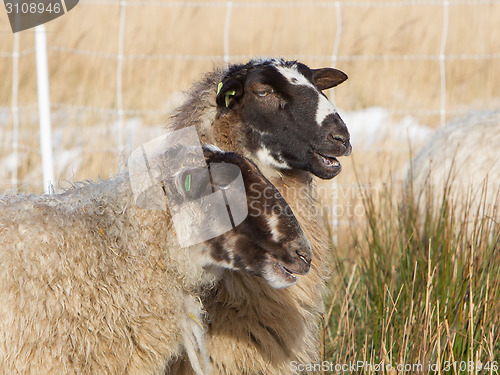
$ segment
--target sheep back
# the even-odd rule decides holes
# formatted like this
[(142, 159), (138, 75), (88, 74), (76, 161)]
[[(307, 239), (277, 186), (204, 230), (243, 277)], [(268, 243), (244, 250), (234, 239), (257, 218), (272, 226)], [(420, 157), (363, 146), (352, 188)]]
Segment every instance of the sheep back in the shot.
[[(111, 181), (85, 184), (64, 194), (55, 196), (7, 196), (0, 198), (0, 324), (0, 367), (5, 373), (14, 374), (46, 373), (63, 374), (71, 373), (92, 374), (110, 373), (153, 374), (162, 373), (167, 360), (181, 354), (181, 321), (186, 315), (184, 301), (191, 290), (197, 294), (201, 275), (194, 265), (196, 256), (185, 249), (179, 249), (174, 238), (169, 234), (171, 226), (167, 211), (155, 211), (143, 210), (135, 206), (128, 180), (125, 176)], [(176, 251), (168, 252), (169, 247)]]
[[(494, 208), (498, 199), (498, 187), (500, 183), (500, 124), (500, 112), (482, 111), (484, 112), (473, 111), (463, 118), (452, 122), (436, 132), (434, 136), (413, 160), (411, 169), (408, 173), (408, 182), (411, 181), (417, 201), (422, 205), (431, 203), (438, 208), (445, 195), (451, 200), (451, 205), (459, 216), (467, 206), (472, 216), (489, 216)], [(487, 204), (485, 208), (481, 207), (483, 202)]]

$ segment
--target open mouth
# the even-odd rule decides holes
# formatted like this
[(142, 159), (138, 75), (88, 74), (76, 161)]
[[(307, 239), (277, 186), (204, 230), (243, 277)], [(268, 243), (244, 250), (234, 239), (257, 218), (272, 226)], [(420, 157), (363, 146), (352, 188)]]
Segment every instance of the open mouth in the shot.
[(310, 263), (307, 259), (303, 258), (304, 265), (298, 265), (296, 270), (295, 268), (295, 264), (292, 265), (292, 269), (284, 265), (279, 261), (275, 259), (270, 260), (265, 266), (263, 274), (261, 274), (269, 283), (273, 288), (279, 289), (289, 287), (296, 284), (299, 278), (295, 275), (305, 275), (309, 273), (310, 267)]
[(304, 275), (308, 273), (310, 268), (310, 263), (304, 257), (300, 256), (301, 260), (307, 265), (303, 267), (297, 267), (297, 270), (292, 270), (282, 264), (278, 261), (273, 261), (272, 266), (273, 272), (279, 277), (291, 285), (295, 284), (297, 281), (297, 275)]
[(340, 163), (335, 156), (328, 156), (324, 154), (317, 152), (313, 152), (314, 158), (315, 163), (317, 168), (313, 173), (319, 177), (325, 179), (330, 179), (334, 177), (339, 174), (342, 168)]
[(330, 156), (326, 156), (319, 153), (316, 153), (321, 161), (325, 167), (330, 168), (336, 168), (341, 167), (341, 165), (339, 161), (334, 157)]

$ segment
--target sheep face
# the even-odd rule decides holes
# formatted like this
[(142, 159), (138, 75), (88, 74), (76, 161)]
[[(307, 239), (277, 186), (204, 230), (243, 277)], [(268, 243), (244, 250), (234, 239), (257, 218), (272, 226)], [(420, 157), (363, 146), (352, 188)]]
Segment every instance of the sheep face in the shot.
[(309, 273), (312, 256), (311, 246), (287, 203), (275, 187), (266, 179), (255, 165), (245, 157), (233, 152), (225, 152), (204, 146), (204, 154), (210, 170), (211, 180), (205, 169), (191, 169), (189, 173), (193, 182), (187, 200), (196, 199), (219, 189), (230, 191), (232, 182), (240, 171), (245, 185), (248, 213), (244, 221), (231, 230), (206, 242), (209, 248), (210, 264), (228, 269), (242, 270), (264, 278), (273, 288), (281, 288), (293, 285), (298, 281), (296, 276)]
[(323, 179), (333, 178), (341, 172), (341, 166), (336, 157), (349, 155), (351, 151), (350, 136), (346, 126), (333, 105), (321, 91), (336, 86), (346, 80), (347, 76), (342, 72), (333, 68), (311, 69), (302, 63), (273, 60), (252, 61), (245, 65), (231, 66), (219, 87), (216, 100), (221, 116), (234, 112), (238, 113), (242, 121), (248, 128), (246, 141), (248, 147), (261, 163), (280, 169), (297, 169), (306, 170)]

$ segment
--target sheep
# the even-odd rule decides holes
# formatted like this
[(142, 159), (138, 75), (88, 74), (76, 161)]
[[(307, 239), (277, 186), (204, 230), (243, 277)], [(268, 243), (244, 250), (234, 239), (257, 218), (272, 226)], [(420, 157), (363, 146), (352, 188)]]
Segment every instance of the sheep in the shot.
[[(212, 179), (206, 179), (206, 170), (197, 165), (191, 146), (181, 149), (185, 164), (175, 167), (170, 163), (172, 154), (180, 152), (178, 146), (149, 162), (151, 177), (174, 177), (166, 180), (156, 180), (156, 186), (133, 191), (134, 179), (147, 180), (148, 176), (124, 172), (109, 180), (84, 183), (58, 195), (9, 195), (0, 197), (0, 369), (7, 374), (161, 374), (176, 357), (186, 355), (196, 374), (210, 374), (210, 367), (204, 337), (206, 315), (200, 298), (221, 276), (221, 269), (230, 269), (233, 273), (243, 272), (259, 276), (273, 287), (283, 288), (296, 284), (298, 275), (308, 274), (312, 253), (309, 243), (284, 199), (252, 162), (238, 154), (204, 146), (202, 154), (212, 172)], [(198, 244), (182, 247), (177, 241), (172, 226), (172, 212), (166, 208), (165, 194), (169, 205), (182, 200), (189, 204), (222, 189), (230, 196), (234, 168), (215, 176), (215, 169), (230, 165), (238, 167), (247, 193), (244, 203), (248, 215), (235, 229)], [(154, 198), (157, 190), (165, 191), (163, 209), (140, 208), (142, 193)], [(178, 179), (189, 173), (192, 184), (188, 189), (178, 189)], [(198, 214), (212, 208), (208, 205), (200, 203)], [(168, 170), (157, 174), (156, 167)], [(255, 194), (266, 191), (266, 196)]]
[[(417, 202), (423, 205), (427, 203), (427, 199), (436, 206), (442, 202), (446, 188), (447, 195), (452, 201), (454, 212), (461, 217), (465, 208), (469, 210), (469, 219), (487, 217), (494, 214), (493, 220), (499, 220), (498, 211), (494, 212), (498, 199), (498, 187), (500, 183), (500, 166), (498, 162), (500, 158), (500, 112), (484, 111), (486, 112), (473, 111), (463, 118), (453, 121), (435, 133), (432, 138), (417, 155), (412, 162), (411, 168), (408, 172), (407, 185), (412, 184)], [(433, 197), (426, 197), (429, 190)]]
[[(330, 246), (327, 234), (320, 216), (322, 211), (316, 196), (313, 175), (322, 179), (331, 179), (341, 172), (341, 164), (336, 157), (349, 155), (351, 151), (349, 131), (333, 105), (322, 92), (347, 80), (347, 74), (333, 68), (311, 69), (300, 62), (277, 59), (257, 59), (244, 64), (231, 65), (226, 69), (215, 69), (188, 90), (185, 101), (168, 120), (167, 129), (181, 129), (187, 126), (195, 126), (202, 142), (215, 145), (226, 151), (234, 151), (254, 161), (262, 172), (280, 191), (293, 211), (312, 246), (314, 259), (310, 273), (296, 285), (286, 289), (272, 289), (260, 279), (247, 274), (226, 272), (211, 292), (201, 297), (209, 318), (207, 345), (214, 374), (291, 374), (290, 362), (307, 363), (319, 361), (319, 322), (324, 311), (323, 298), (328, 274), (326, 257)], [(167, 369), (167, 374), (192, 374), (188, 363), (181, 358)]]

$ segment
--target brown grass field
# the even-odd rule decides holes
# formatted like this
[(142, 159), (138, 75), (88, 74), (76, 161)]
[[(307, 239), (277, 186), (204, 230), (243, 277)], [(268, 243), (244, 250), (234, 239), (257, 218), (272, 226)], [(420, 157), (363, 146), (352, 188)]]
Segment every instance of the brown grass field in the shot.
[[(335, 66), (349, 74), (349, 80), (334, 90), (334, 100), (341, 113), (373, 107), (387, 108), (394, 120), (410, 115), (420, 124), (436, 128), (441, 125), (442, 87), (441, 73), (445, 74), (446, 92), (446, 121), (471, 110), (499, 108), (500, 99), (500, 1), (449, 1), (446, 44), (442, 46), (445, 9), (442, 1), (388, 2), (381, 0), (326, 2), (322, 1), (292, 2), (282, 0), (267, 2), (233, 1), (229, 19), (227, 3), (204, 1), (186, 4), (161, 0), (129, 2), (125, 8), (122, 41), (120, 37), (120, 1), (82, 1), (70, 13), (46, 24), (47, 32), (54, 153), (56, 161), (57, 189), (68, 187), (72, 181), (110, 177), (116, 171), (121, 159), (134, 148), (161, 133), (163, 124), (182, 93), (205, 72), (224, 63), (224, 55), (228, 52), (231, 62), (242, 62), (256, 56), (275, 56), (299, 60), (312, 67)], [(453, 241), (453, 248), (459, 255), (434, 258), (435, 247), (415, 243), (417, 258), (407, 258), (408, 244), (416, 239), (402, 235), (412, 225), (401, 219), (395, 227), (377, 229), (370, 225), (370, 218), (378, 217), (386, 224), (402, 213), (396, 209), (404, 194), (400, 188), (410, 159), (422, 145), (410, 140), (403, 142), (386, 137), (380, 144), (354, 149), (351, 157), (343, 159), (343, 172), (336, 179), (338, 190), (331, 190), (332, 181), (319, 183), (327, 221), (338, 220), (338, 228), (331, 227), (334, 244), (332, 294), (327, 299), (328, 310), (323, 331), (324, 359), (335, 361), (431, 361), (443, 363), (447, 360), (500, 360), (499, 326), (500, 304), (492, 296), (500, 297), (498, 251), (491, 262), (498, 268), (484, 270), (485, 263), (469, 264), (466, 255), (474, 251), (463, 238)], [(12, 55), (15, 42), (6, 13), (0, 6), (0, 193), (9, 189), (42, 193), (34, 40), (33, 29), (17, 33), (19, 46), (18, 81), (13, 83), (14, 59)], [(413, 266), (399, 275), (403, 279), (421, 278), (422, 294), (403, 292), (399, 285), (411, 285), (397, 278), (394, 264), (367, 263), (366, 256), (379, 246), (378, 258), (403, 237), (407, 240), (396, 260), (425, 264), (423, 269)], [(378, 278), (371, 267), (386, 269), (393, 276), (380, 281), (380, 299), (373, 298), (369, 278)], [(471, 292), (446, 297), (436, 292), (442, 282), (462, 285)], [(16, 152), (14, 148), (13, 91), (17, 86), (19, 112), (19, 144)], [(447, 262), (458, 271), (452, 279), (434, 277), (436, 261)], [(123, 63), (121, 72), (123, 123), (118, 122), (119, 97), (117, 90), (120, 42), (123, 48)], [(467, 298), (474, 291), (484, 299), (473, 302), (483, 316), (479, 320), (460, 298)], [(478, 260), (492, 252), (484, 241), (476, 244)], [(451, 234), (437, 225), (434, 229), (435, 238), (448, 238)], [(362, 325), (359, 321), (376, 314), (381, 319)], [(466, 373), (456, 367), (448, 372), (442, 367), (434, 373)], [(465, 314), (463, 321), (451, 321), (450, 314)], [(455, 296), (457, 301), (450, 312), (447, 305)], [(411, 306), (398, 304), (398, 298), (411, 302)], [(486, 298), (479, 285), (486, 282), (487, 275)], [(444, 72), (439, 58), (444, 51)], [(398, 341), (409, 344), (406, 349), (399, 347)], [(18, 163), (13, 165), (13, 154), (18, 155)], [(374, 241), (380, 234), (386, 241)], [(498, 226), (490, 230), (498, 234)]]

